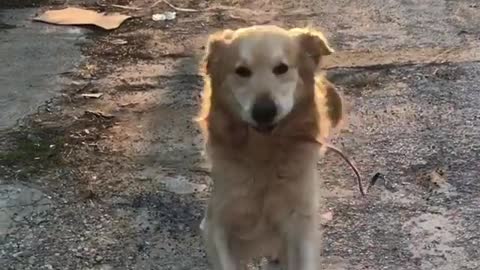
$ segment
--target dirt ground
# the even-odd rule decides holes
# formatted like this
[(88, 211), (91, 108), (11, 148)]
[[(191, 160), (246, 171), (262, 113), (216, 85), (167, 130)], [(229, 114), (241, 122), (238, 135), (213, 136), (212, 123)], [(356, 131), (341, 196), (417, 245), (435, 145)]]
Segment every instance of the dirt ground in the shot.
[[(324, 66), (330, 79), (339, 87), (349, 104), (349, 126), (335, 143), (352, 156), (365, 177), (381, 172), (384, 176), (367, 198), (361, 198), (348, 168), (337, 156), (329, 155), (318, 164), (323, 182), (324, 203), (322, 269), (388, 269), (455, 270), (480, 269), (480, 183), (478, 167), (480, 163), (480, 5), (477, 0), (381, 0), (280, 0), (276, 1), (226, 0), (199, 1), (187, 0), (170, 0), (174, 6), (193, 10), (178, 10), (176, 20), (155, 22), (151, 18), (151, 14), (174, 10), (168, 4), (151, 0), (67, 1), (70, 5), (79, 5), (103, 11), (117, 11), (135, 16), (118, 29), (110, 32), (94, 30), (88, 43), (82, 47), (85, 59), (79, 68), (66, 76), (72, 82), (60, 95), (16, 127), (0, 132), (0, 265), (5, 269), (180, 269), (204, 270), (208, 268), (198, 230), (209, 188), (208, 167), (202, 160), (200, 134), (192, 119), (197, 112), (202, 82), (198, 67), (207, 35), (215, 30), (267, 23), (289, 27), (313, 25), (325, 32), (337, 52), (324, 62)], [(62, 7), (66, 1), (31, 1), (42, 9)], [(25, 2), (13, 1), (0, 7), (25, 7)], [(80, 96), (86, 93), (101, 93), (102, 97), (89, 99)]]

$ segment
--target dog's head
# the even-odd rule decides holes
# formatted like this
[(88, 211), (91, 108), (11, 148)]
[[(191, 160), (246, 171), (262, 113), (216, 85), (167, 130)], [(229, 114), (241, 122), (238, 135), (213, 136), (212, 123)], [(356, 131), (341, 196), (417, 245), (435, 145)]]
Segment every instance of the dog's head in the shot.
[(301, 104), (302, 100), (313, 98), (315, 72), (322, 57), (333, 52), (322, 33), (308, 29), (295, 29), (287, 30), (274, 26), (255, 26), (234, 31), (230, 30), (225, 30), (211, 36), (208, 42), (205, 64), (206, 73), (211, 78), (212, 96), (227, 105), (229, 109), (243, 121), (260, 131), (268, 131), (274, 128), (276, 124), (288, 115), (297, 104)]

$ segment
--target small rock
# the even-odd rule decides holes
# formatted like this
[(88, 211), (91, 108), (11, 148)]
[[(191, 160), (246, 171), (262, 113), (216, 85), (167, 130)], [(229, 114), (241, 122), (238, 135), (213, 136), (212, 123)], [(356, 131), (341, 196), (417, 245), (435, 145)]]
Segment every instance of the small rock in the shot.
[(21, 250), (20, 252), (14, 253), (13, 256), (15, 258), (19, 257), (23, 255), (23, 253)]
[(103, 257), (99, 255), (95, 257), (95, 261), (97, 262), (101, 262), (103, 259)]
[(153, 14), (152, 16), (152, 20), (155, 21), (165, 21), (174, 20), (176, 17), (176, 12), (164, 12), (166, 13), (158, 14)]
[(101, 264), (103, 265), (100, 265), (94, 268), (94, 269), (99, 270), (113, 270), (113, 267), (111, 265), (105, 264)]
[(31, 256), (28, 260), (29, 264), (31, 264), (31, 265), (35, 263), (36, 258), (33, 256)]
[(327, 223), (333, 220), (333, 213), (332, 211), (328, 211), (324, 213), (321, 216), (322, 223), (326, 224)]

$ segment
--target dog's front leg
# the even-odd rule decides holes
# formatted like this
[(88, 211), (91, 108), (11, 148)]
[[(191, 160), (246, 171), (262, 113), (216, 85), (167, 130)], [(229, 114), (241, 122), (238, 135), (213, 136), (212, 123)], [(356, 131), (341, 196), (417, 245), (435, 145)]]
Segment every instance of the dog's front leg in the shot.
[(319, 256), (317, 231), (315, 219), (314, 215), (308, 215), (296, 214), (289, 223), (286, 237), (287, 269), (290, 270), (319, 270), (318, 267)]
[(269, 260), (266, 265), (265, 264), (264, 270), (285, 270), (285, 267), (283, 267), (278, 259), (273, 259), (275, 260)]
[(228, 238), (225, 229), (222, 225), (211, 220), (208, 220), (206, 216), (202, 222), (202, 228), (207, 251), (207, 255), (212, 266), (214, 270), (240, 270), (238, 263), (232, 255), (228, 243)]

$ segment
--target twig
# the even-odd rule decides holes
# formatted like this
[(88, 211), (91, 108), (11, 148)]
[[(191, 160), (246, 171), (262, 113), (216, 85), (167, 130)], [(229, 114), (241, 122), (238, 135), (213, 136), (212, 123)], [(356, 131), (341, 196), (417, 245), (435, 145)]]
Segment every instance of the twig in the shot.
[(325, 142), (318, 142), (320, 143), (329, 149), (333, 151), (343, 158), (351, 168), (356, 176), (356, 179), (359, 190), (362, 196), (365, 196), (366, 194), (366, 190), (364, 190), (362, 182), (362, 179), (358, 170), (356, 167), (344, 153), (339, 149), (332, 145)]
[[(437, 63), (438, 60), (443, 56), (444, 56), (455, 50), (457, 48), (451, 48), (447, 49), (438, 54), (433, 58), (432, 59), (429, 63), (431, 64), (433, 63)], [(442, 60), (444, 61), (439, 61), (438, 63), (443, 63), (447, 60)]]
[(150, 8), (152, 8), (158, 5), (158, 4), (163, 2), (163, 0), (159, 0), (157, 1), (150, 6)]
[(101, 7), (106, 7), (110, 6), (123, 9), (130, 10), (141, 10), (143, 9), (138, 7), (132, 6), (128, 6), (116, 4), (113, 4), (109, 5), (100, 3), (100, 1), (96, 1), (96, 4)]
[(169, 1), (165, 0), (159, 0), (150, 6), (150, 8), (156, 7), (155, 6), (162, 2), (166, 4), (173, 9), (180, 12), (199, 12), (200, 10), (185, 8), (183, 8), (177, 7), (170, 3)]
[(129, 6), (114, 4), (108, 5), (102, 4), (98, 1), (95, 3), (99, 6), (104, 7), (108, 7), (108, 6), (129, 10), (134, 10), (138, 11), (143, 10), (147, 8), (152, 8), (156, 6), (161, 3), (164, 3), (176, 11), (181, 12), (192, 12), (190, 13), (199, 12), (213, 11), (224, 10), (233, 10), (238, 8), (226, 6), (215, 6), (200, 10), (198, 9), (185, 8), (177, 7), (167, 0), (159, 0), (154, 3), (148, 7), (146, 7), (142, 8), (134, 6)]
[(163, 0), (164, 4), (165, 3), (173, 9), (177, 11), (184, 12), (197, 12), (200, 10), (185, 8), (180, 8), (175, 6), (168, 1), (167, 0)]
[(353, 171), (356, 177), (356, 182), (358, 186), (360, 192), (363, 197), (368, 193), (368, 191), (376, 182), (382, 175), (380, 173), (376, 173), (370, 180), (366, 189), (364, 187), (362, 182), (362, 178), (359, 171), (350, 159), (339, 149), (333, 145), (319, 138), (313, 138), (301, 136), (296, 136), (292, 138), (298, 139), (302, 141), (306, 141), (320, 145), (328, 150), (331, 150), (340, 156), (350, 167)]
[(141, 10), (142, 8), (137, 7), (133, 6), (129, 6), (114, 4), (110, 5), (113, 7), (124, 9), (131, 10)]

